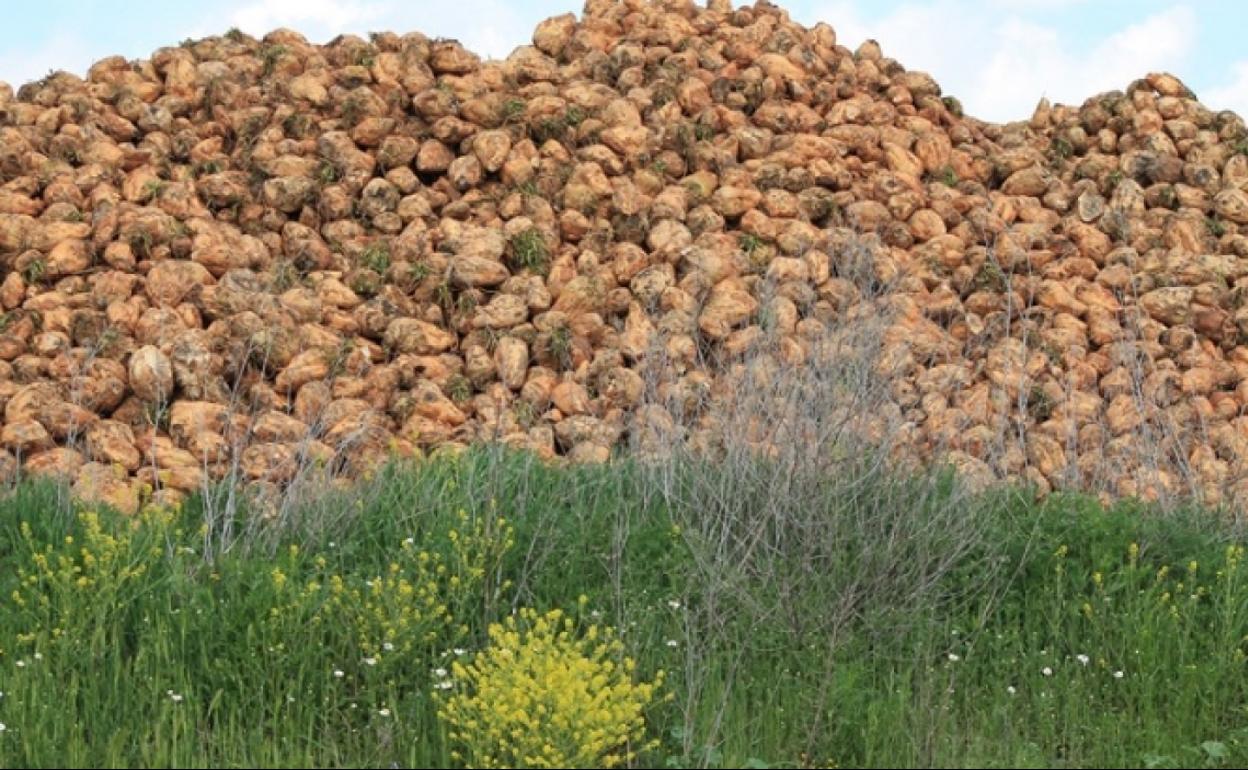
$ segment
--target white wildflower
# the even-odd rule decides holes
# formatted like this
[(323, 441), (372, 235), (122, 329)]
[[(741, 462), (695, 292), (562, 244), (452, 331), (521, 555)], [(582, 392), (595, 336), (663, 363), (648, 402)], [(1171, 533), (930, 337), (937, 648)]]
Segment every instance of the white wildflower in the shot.
[(433, 670), (434, 675), (440, 679), (445, 678), (448, 674), (447, 669), (439, 667)]
[(1017, 692), (1015, 687), (1011, 685), (1006, 688), (1008, 694), (1013, 695)]
[(664, 643), (670, 648), (676, 648), (679, 644), (677, 640), (673, 639), (669, 639)]
[(394, 647), (393, 643), (387, 641), (383, 643), (383, 650), (388, 651), (393, 651)]
[(369, 666), (375, 666), (377, 663), (377, 658), (373, 657), (367, 657), (363, 659), (364, 663)]
[(383, 717), (388, 717), (392, 714), (389, 708), (383, 708), (378, 711), (379, 715)]
[(467, 651), (463, 648), (453, 648), (452, 652), (457, 656), (463, 656)]
[(679, 610), (682, 606), (680, 601), (673, 599), (667, 602), (670, 609), (675, 610)]
[(949, 653), (947, 657), (950, 662), (956, 662), (960, 661), (960, 656), (954, 653)]
[(439, 682), (434, 685), (435, 689), (441, 690), (445, 690), (449, 689), (453, 686), (453, 682), (450, 680), (444, 680)]
[(1121, 679), (1125, 676), (1124, 671), (1120, 670), (1116, 670), (1113, 674), (1114, 679)]
[(37, 661), (41, 660), (43, 659), (43, 655), (39, 652), (35, 652), (33, 656), (33, 658)]
[(0, 733), (7, 731), (7, 727), (4, 723), (0, 722)]
[(1052, 676), (1054, 670), (1050, 667), (1046, 666), (1042, 669), (1042, 674), (1046, 677)]
[(345, 676), (345, 672), (339, 669), (334, 669), (333, 676), (340, 679)]
[(1089, 656), (1083, 654), (1079, 654), (1075, 656), (1077, 661), (1082, 665), (1085, 666), (1089, 665), (1090, 660)]

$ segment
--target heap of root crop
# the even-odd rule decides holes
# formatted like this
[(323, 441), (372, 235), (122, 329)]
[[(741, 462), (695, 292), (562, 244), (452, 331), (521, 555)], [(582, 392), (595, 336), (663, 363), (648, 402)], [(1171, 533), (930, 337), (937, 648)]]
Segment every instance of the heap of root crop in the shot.
[(1114, 494), (1156, 495), (1186, 485), (1215, 500), (1248, 492), (1248, 346), (1248, 136), (1241, 116), (1206, 110), (1177, 78), (1157, 73), (1074, 108), (1041, 104), (1029, 121), (996, 126), (968, 118), (928, 74), (906, 70), (869, 41), (850, 51), (827, 24), (804, 29), (774, 5), (589, 0), (582, 15), (548, 19), (504, 61), (484, 61), (454, 41), (388, 33), (315, 45), (284, 29), (258, 40), (235, 32), (156, 51), (148, 61), (100, 60), (83, 79), (61, 72), (13, 91), (0, 83), (0, 475), (60, 474), (82, 495), (132, 509), (150, 495), (169, 500), (231, 474), (276, 489), (310, 465), (353, 476), (392, 455), (491, 439), (579, 461), (604, 460), (616, 446), (676, 425), (688, 441), (715, 429), (715, 396), (740, 390), (733, 363), (765, 356), (773, 372), (815, 364), (824, 341), (873, 320), (883, 323), (876, 369), (888, 396), (873, 412), (918, 458), (948, 457), (970, 475), (1026, 480), (1042, 487), (1076, 487), (1112, 467)]

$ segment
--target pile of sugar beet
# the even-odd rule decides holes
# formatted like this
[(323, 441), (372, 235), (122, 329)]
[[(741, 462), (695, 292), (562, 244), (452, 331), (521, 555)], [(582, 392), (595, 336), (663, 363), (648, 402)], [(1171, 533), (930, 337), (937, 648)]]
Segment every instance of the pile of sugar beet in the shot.
[[(148, 501), (171, 501), (226, 477), (277, 490), (309, 463), (352, 478), (390, 457), (491, 439), (576, 461), (601, 461), (631, 439), (639, 412), (653, 425), (682, 419), (699, 432), (698, 395), (714, 393), (733, 362), (758, 354), (801, 368), (823, 337), (869, 318), (888, 318), (879, 358), (890, 379), (888, 408), (916, 455), (938, 452), (971, 475), (1026, 481), (1042, 489), (1079, 486), (1110, 467), (1113, 495), (1156, 496), (1186, 485), (1214, 502), (1248, 495), (1248, 134), (1241, 116), (1205, 109), (1176, 77), (1156, 73), (1076, 107), (1040, 105), (1029, 119), (1001, 126), (972, 119), (927, 74), (906, 70), (869, 41), (850, 51), (826, 23), (807, 30), (768, 2), (734, 9), (728, 0), (588, 0), (582, 14), (548, 19), (504, 61), (485, 61), (454, 41), (385, 33), (315, 45), (287, 29), (257, 39), (235, 32), (158, 50), (148, 60), (102, 59), (82, 78), (61, 71), (16, 90), (0, 83), (0, 476), (59, 474), (82, 496), (131, 510)], [(674, 399), (694, 414), (665, 412)]]

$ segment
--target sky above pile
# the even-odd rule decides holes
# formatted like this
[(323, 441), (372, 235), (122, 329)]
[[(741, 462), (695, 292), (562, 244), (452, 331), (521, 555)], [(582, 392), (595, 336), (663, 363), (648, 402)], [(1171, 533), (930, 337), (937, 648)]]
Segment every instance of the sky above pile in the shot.
[[(885, 53), (910, 68), (929, 72), (975, 116), (1000, 122), (1028, 117), (1040, 97), (1074, 105), (1103, 90), (1120, 89), (1149, 71), (1169, 71), (1179, 76), (1209, 108), (1234, 110), (1248, 117), (1248, 51), (1242, 44), (1243, 30), (1248, 29), (1248, 3), (1232, 0), (999, 0), (872, 0), (784, 0), (779, 3), (804, 25), (824, 20), (836, 29), (839, 41), (853, 49), (866, 38), (878, 39)], [(113, 53), (140, 59), (159, 47), (237, 27), (258, 36), (276, 27), (293, 27), (317, 43), (345, 32), (364, 34), (371, 30), (420, 31), (432, 36), (454, 37), (481, 55), (504, 58), (515, 46), (529, 43), (533, 27), (544, 17), (581, 10), (581, 0), (217, 0), (211, 3), (171, 3), (166, 0), (93, 1), (47, 0), (6, 5), (4, 25), (0, 25), (0, 78), (16, 86), (59, 68), (82, 74), (93, 61)]]

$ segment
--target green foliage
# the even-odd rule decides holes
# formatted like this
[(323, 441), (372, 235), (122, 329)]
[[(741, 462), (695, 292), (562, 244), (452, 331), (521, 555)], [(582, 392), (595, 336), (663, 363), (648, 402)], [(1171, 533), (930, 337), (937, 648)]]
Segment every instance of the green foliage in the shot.
[(37, 284), (41, 282), (47, 271), (47, 266), (46, 262), (41, 256), (30, 261), (22, 270), (22, 275), (27, 284)]
[(448, 397), (453, 401), (461, 404), (467, 401), (472, 395), (473, 390), (471, 382), (464, 375), (457, 374), (449, 378), (446, 388)]
[(364, 249), (359, 258), (359, 265), (383, 275), (390, 265), (390, 255), (388, 246), (382, 242), (374, 242)]
[[(659, 671), (654, 682), (634, 682), (635, 660), (626, 656), (614, 628), (593, 623), (583, 627), (558, 608), (542, 614), (525, 607), (518, 614), (488, 628), (489, 645), (468, 663), (453, 662), (445, 683), (460, 688), (446, 699), (438, 715), (450, 728), (449, 738), (464, 748), (450, 755), (472, 767), (544, 767), (611, 768), (635, 760), (638, 748), (657, 749), (658, 741), (645, 745), (645, 713), (664, 677)], [(579, 607), (589, 600), (582, 595)]]
[(511, 240), (512, 259), (515, 265), (519, 268), (527, 270), (534, 274), (545, 275), (549, 270), (550, 255), (541, 231), (534, 227), (517, 234)]
[(288, 53), (287, 47), (282, 45), (268, 45), (261, 49), (261, 58), (263, 65), (263, 77), (269, 77), (274, 73), (277, 63), (282, 57)]
[(503, 122), (511, 122), (520, 118), (524, 113), (526, 108), (526, 104), (524, 100), (516, 98), (510, 98), (503, 104), (502, 113)]
[[(802, 559), (815, 532), (722, 519), (722, 506), (759, 512), (776, 493), (762, 466), (730, 469), (682, 458), (655, 470), (628, 461), (600, 467), (561, 466), (492, 446), (390, 465), (351, 490), (307, 498), (274, 517), (249, 508), (221, 511), (211, 495), (131, 517), (67, 505), (64, 490), (46, 483), (20, 485), (0, 502), (0, 766), (449, 766), (498, 748), (553, 734), (555, 710), (588, 727), (547, 741), (593, 766), (637, 752), (630, 765), (679, 767), (974, 766), (1243, 766), (1248, 760), (1248, 573), (1242, 534), (1223, 513), (1193, 508), (1162, 512), (1128, 502), (1108, 509), (1087, 497), (998, 491), (965, 498), (949, 476), (884, 482), (850, 472), (812, 485), (802, 519), (837, 533), (837, 549)], [(866, 575), (888, 575), (898, 562), (876, 565), (867, 513), (884, 499), (882, 536), (905, 547), (889, 556), (946, 561), (925, 607), (898, 611), (901, 594), (858, 595)], [(953, 501), (982, 536), (970, 549), (931, 527), (932, 507)], [(644, 700), (644, 739), (635, 718), (602, 720), (607, 735), (627, 723), (628, 742), (589, 739), (603, 710), (635, 716)], [(663, 671), (670, 703), (637, 691)], [(731, 499), (696, 496), (725, 476), (733, 482)], [(822, 623), (825, 612), (855, 601), (833, 635)], [(770, 594), (773, 576), (789, 574), (793, 592)], [(769, 564), (770, 573), (741, 570), (741, 563)], [(576, 619), (567, 629), (558, 607)]]
[(1074, 155), (1074, 147), (1070, 141), (1064, 137), (1059, 136), (1055, 136), (1051, 139), (1048, 154), (1050, 162), (1055, 166), (1061, 166), (1067, 160)]
[(164, 180), (156, 179), (145, 181), (142, 191), (143, 200), (147, 202), (152, 202), (158, 199), (166, 188), (167, 184)]
[(549, 335), (549, 350), (552, 357), (562, 369), (570, 368), (572, 363), (572, 331), (567, 325), (559, 325), (552, 329)]
[(318, 183), (322, 185), (327, 185), (332, 184), (338, 181), (340, 174), (337, 168), (332, 162), (327, 159), (323, 159), (317, 168), (315, 177)]
[(935, 181), (949, 187), (956, 187), (959, 181), (958, 177), (954, 169), (949, 164), (932, 173), (931, 178)]
[(299, 112), (295, 112), (284, 118), (282, 124), (283, 130), (289, 137), (300, 138), (306, 135), (309, 131), (312, 124), (312, 120), (308, 115)]

